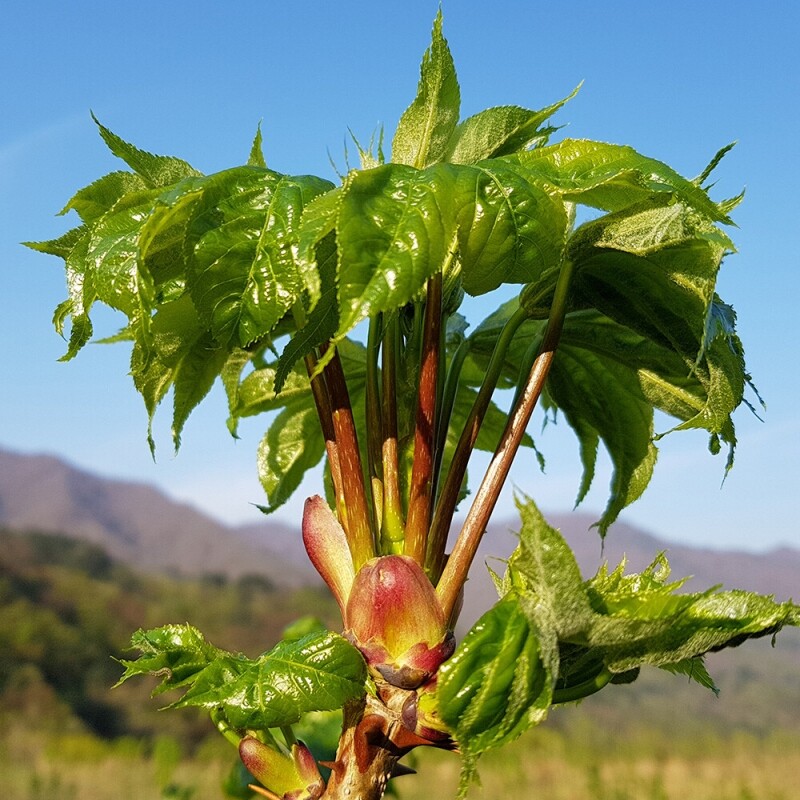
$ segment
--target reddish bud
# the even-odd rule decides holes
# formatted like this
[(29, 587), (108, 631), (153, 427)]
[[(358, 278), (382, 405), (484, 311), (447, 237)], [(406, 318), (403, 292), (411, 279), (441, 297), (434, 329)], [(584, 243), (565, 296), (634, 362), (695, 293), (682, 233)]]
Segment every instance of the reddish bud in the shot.
[(314, 757), (302, 742), (292, 745), (290, 755), (285, 754), (270, 747), (253, 737), (247, 736), (240, 741), (239, 752), (242, 762), (249, 772), (262, 783), (271, 794), (283, 800), (318, 800), (326, 789)]
[(435, 590), (419, 564), (410, 557), (402, 555), (389, 555), (370, 560), (360, 570), (354, 580), (347, 605), (345, 620), (347, 635), (363, 653), (370, 667), (391, 684), (406, 689), (415, 688), (432, 676), (444, 660), (452, 654), (455, 640), (448, 629), (442, 608)]
[(352, 559), (345, 531), (323, 498), (318, 495), (307, 499), (305, 503), (302, 526), (303, 541), (310, 560), (330, 589), (336, 600), (344, 617), (348, 599), (355, 575)]

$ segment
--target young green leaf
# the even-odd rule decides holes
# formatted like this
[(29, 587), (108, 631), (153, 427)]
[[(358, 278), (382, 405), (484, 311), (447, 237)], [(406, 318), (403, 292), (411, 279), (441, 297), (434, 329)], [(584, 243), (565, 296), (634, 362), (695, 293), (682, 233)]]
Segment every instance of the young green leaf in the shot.
[(197, 629), (187, 624), (179, 625), (173, 624), (147, 631), (140, 630), (133, 634), (130, 647), (140, 651), (140, 656), (134, 660), (123, 660), (119, 662), (126, 668), (117, 685), (122, 683), (135, 676), (146, 675), (154, 675), (160, 677), (161, 681), (154, 691), (154, 695), (188, 684), (204, 669), (224, 653), (209, 643)]
[(121, 661), (126, 668), (119, 684), (138, 675), (153, 675), (162, 678), (154, 693), (187, 687), (181, 698), (169, 707), (201, 707), (209, 710), (220, 709), (229, 724), (236, 729), (264, 729), (289, 725), (299, 720), (305, 712), (339, 709), (348, 701), (364, 694), (367, 677), (366, 665), (359, 651), (337, 633), (316, 629), (300, 638), (280, 642), (271, 650), (254, 660), (215, 648), (191, 625), (169, 625), (158, 629), (137, 632), (132, 639), (132, 647), (142, 651), (138, 659)]
[(172, 435), (176, 450), (180, 447), (182, 430), (189, 416), (209, 392), (227, 361), (227, 351), (218, 345), (208, 332), (204, 332), (185, 352), (175, 370), (173, 381), (173, 410)]
[(242, 379), (242, 374), (245, 368), (251, 361), (253, 354), (244, 349), (234, 348), (229, 354), (220, 372), (220, 377), (227, 397), (229, 414), (227, 424), (229, 431), (234, 438), (238, 438), (238, 426), (239, 414), (237, 410), (240, 404), (239, 390)]
[(666, 164), (638, 153), (631, 147), (587, 140), (567, 139), (559, 143), (531, 150), (506, 158), (534, 172), (539, 181), (548, 185), (567, 200), (608, 211), (618, 211), (648, 199), (655, 193), (665, 192), (676, 196), (711, 220), (726, 223), (731, 221), (699, 186), (680, 175)]
[(263, 137), (260, 122), (254, 137), (247, 163), (248, 166), (252, 166), (266, 168), (266, 163), (263, 152)]
[(523, 607), (540, 627), (552, 629), (559, 639), (566, 639), (576, 635), (584, 629), (591, 617), (591, 610), (577, 563), (571, 549), (559, 532), (548, 524), (531, 499), (517, 499), (517, 507), (521, 517), (520, 542), (512, 563), (514, 572), (524, 579), (524, 589), (522, 593)]
[(687, 677), (701, 686), (710, 690), (718, 697), (721, 692), (707, 670), (703, 656), (689, 658), (672, 664), (664, 664), (660, 665), (660, 669), (670, 673)]
[(339, 337), (345, 336), (359, 321), (381, 312), (392, 311), (404, 305), (423, 289), (428, 278), (444, 266), (455, 231), (455, 221), (452, 214), (452, 175), (442, 171), (422, 171), (395, 164), (386, 165), (354, 174), (344, 188), (345, 192), (340, 202), (336, 224), (336, 237), (339, 265), (338, 269)]
[(354, 171), (344, 178), (342, 186), (333, 189), (311, 200), (304, 209), (298, 231), (297, 262), (303, 278), (311, 309), (319, 302), (322, 287), (320, 273), (324, 263), (334, 256), (334, 263), (338, 255), (335, 248), (335, 231), (341, 202), (349, 184), (358, 172)]
[(275, 392), (281, 392), (285, 381), (299, 360), (334, 338), (339, 325), (336, 281), (337, 253), (334, 234), (330, 233), (316, 248), (316, 269), (307, 271), (305, 274), (313, 273), (320, 285), (319, 297), (305, 320), (284, 348), (278, 361), (275, 379)]
[(686, 236), (681, 241), (655, 247), (641, 254), (626, 252), (621, 242), (589, 248), (575, 246), (575, 291), (583, 301), (654, 341), (670, 346), (677, 352), (693, 361), (701, 355), (707, 314), (714, 297), (714, 286), (724, 250), (721, 246), (700, 236)]
[(279, 409), (310, 397), (310, 384), (306, 372), (296, 369), (289, 372), (279, 393), (276, 391), (277, 371), (275, 364), (268, 364), (263, 367), (254, 370), (245, 376), (238, 385), (235, 405), (231, 409), (231, 420), (236, 422), (239, 418), (257, 415), (265, 412)]
[(238, 730), (274, 728), (294, 724), (307, 712), (339, 709), (348, 701), (363, 695), (366, 691), (367, 671), (363, 658), (356, 648), (339, 635), (328, 631), (315, 631), (297, 640), (280, 642), (274, 648), (255, 660), (229, 654), (220, 655), (203, 670), (195, 675), (191, 685), (173, 707), (200, 707), (210, 710), (221, 708), (229, 724)]
[(440, 9), (434, 22), (431, 45), (423, 57), (417, 95), (400, 119), (392, 143), (392, 162), (422, 168), (442, 160), (447, 152), (448, 142), (458, 122), (460, 105), (460, 91), (450, 50), (442, 33), (442, 13)]
[(790, 602), (776, 603), (772, 598), (738, 590), (677, 593), (684, 581), (667, 582), (670, 567), (662, 553), (643, 573), (625, 574), (624, 563), (611, 572), (603, 567), (591, 581), (583, 583), (571, 552), (559, 533), (549, 526), (530, 500), (520, 507), (523, 522), (518, 550), (511, 559), (512, 581), (520, 593), (522, 608), (538, 622), (541, 631), (552, 625), (571, 662), (564, 666), (579, 683), (586, 677), (574, 668), (576, 663), (587, 664), (591, 674), (600, 666), (614, 675), (621, 675), (646, 665), (667, 667), (674, 671), (686, 671), (681, 662), (702, 657), (707, 652), (737, 645), (749, 638), (776, 634), (783, 626), (800, 624), (800, 607)]
[(257, 460), (259, 479), (270, 503), (267, 507), (258, 506), (266, 513), (270, 513), (285, 503), (295, 491), (307, 471), (317, 465), (325, 453), (325, 446), (319, 425), (313, 399), (306, 394), (303, 399), (292, 403), (280, 412), (263, 437), (259, 446)]
[(459, 795), (463, 795), (473, 773), (477, 757), (486, 751), (506, 744), (546, 718), (551, 700), (554, 675), (552, 670), (555, 640), (536, 628), (534, 623), (522, 612), (517, 596), (508, 595), (482, 616), (467, 634), (452, 656), (440, 669), (436, 696), (441, 720), (452, 730), (465, 758)]
[(74, 357), (91, 338), (93, 330), (90, 314), (91, 307), (96, 298), (93, 275), (87, 260), (87, 254), (92, 230), (83, 225), (66, 234), (55, 242), (29, 244), (34, 248), (59, 255), (65, 260), (68, 294), (68, 298), (57, 307), (54, 313), (53, 322), (57, 332), (62, 335), (66, 318), (71, 317), (71, 328), (67, 353), (59, 360), (66, 361)]
[(189, 236), (189, 226), (196, 213), (204, 192), (215, 180), (214, 176), (199, 178), (190, 178), (183, 180), (158, 196), (140, 231), (138, 238), (138, 256), (140, 269), (148, 273), (158, 291), (168, 299), (172, 290), (182, 291), (185, 286), (187, 274), (196, 241)]
[(601, 653), (608, 670), (620, 673), (648, 664), (661, 667), (674, 665), (703, 655), (708, 652), (738, 645), (747, 639), (776, 634), (785, 625), (797, 625), (800, 621), (800, 608), (790, 602), (776, 603), (771, 598), (738, 590), (701, 592), (683, 595), (673, 595), (676, 584), (668, 585), (654, 575), (657, 563), (640, 576), (626, 576), (624, 581), (608, 580), (602, 573), (587, 585), (594, 607), (599, 611), (586, 635), (591, 647)]
[(304, 176), (293, 178), (250, 166), (213, 176), (217, 182), (205, 189), (188, 228), (190, 237), (195, 241), (187, 285), (200, 314), (208, 323), (215, 338), (222, 342), (232, 341), (244, 346), (269, 333), (296, 302), (305, 286), (295, 259), (298, 223), (305, 203), (332, 186), (325, 180)]
[(76, 211), (84, 223), (91, 224), (95, 222), (115, 205), (123, 196), (132, 192), (140, 192), (148, 188), (146, 182), (137, 174), (125, 171), (116, 171), (106, 175), (76, 193), (59, 213), (63, 215), (72, 210)]
[[(568, 225), (567, 210), (559, 198), (553, 196), (525, 170), (517, 168), (501, 159), (470, 166), (441, 166), (439, 172), (447, 168), (456, 178), (454, 203), (456, 208), (458, 228), (458, 248), (463, 288), (469, 294), (476, 296), (489, 292), (504, 283), (528, 283), (537, 279), (544, 271), (560, 264), (563, 255)], [(440, 205), (445, 205), (447, 197), (439, 198)]]
[(535, 145), (543, 146), (554, 128), (540, 128), (544, 122), (578, 93), (576, 88), (569, 96), (541, 110), (535, 111), (515, 106), (501, 106), (487, 109), (466, 119), (459, 124), (449, 141), (445, 160), (452, 163), (467, 164), (514, 153)]
[(146, 340), (135, 336), (131, 365), (131, 373), (136, 387), (143, 396), (148, 414), (148, 440), (153, 451), (154, 445), (150, 431), (156, 408), (170, 389), (174, 386), (173, 419), (173, 436), (175, 447), (179, 447), (182, 428), (191, 412), (207, 393), (224, 365), (227, 355), (225, 351), (219, 348), (201, 324), (196, 311), (189, 297), (185, 295), (176, 300), (163, 304), (151, 319)]
[(576, 504), (581, 502), (591, 483), (599, 440), (603, 441), (610, 455), (613, 467), (608, 504), (598, 524), (602, 537), (623, 508), (639, 497), (650, 481), (657, 454), (653, 443), (653, 410), (642, 393), (636, 373), (612, 358), (604, 357), (588, 350), (574, 348), (565, 342), (559, 348), (548, 379), (548, 393), (579, 437), (584, 474)]
[(113, 154), (127, 163), (149, 188), (166, 187), (186, 177), (197, 176), (201, 174), (185, 161), (174, 157), (154, 155), (138, 148), (122, 139), (100, 123), (92, 113), (92, 118), (95, 122), (104, 141)]

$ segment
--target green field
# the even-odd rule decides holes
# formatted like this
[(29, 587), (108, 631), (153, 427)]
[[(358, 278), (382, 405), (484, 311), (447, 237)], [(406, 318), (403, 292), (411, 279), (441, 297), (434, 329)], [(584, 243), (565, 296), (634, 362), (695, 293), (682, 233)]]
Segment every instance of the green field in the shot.
[[(5, 800), (158, 800), (221, 800), (222, 784), (237, 759), (234, 749), (213, 731), (208, 718), (192, 710), (160, 714), (149, 693), (154, 683), (132, 681), (112, 690), (122, 668), (110, 656), (123, 657), (130, 634), (135, 628), (189, 620), (203, 628), (217, 645), (254, 655), (272, 644), (288, 621), (314, 611), (335, 625), (335, 605), (314, 589), (282, 594), (256, 575), (232, 581), (216, 574), (188, 581), (141, 574), (115, 563), (91, 545), (51, 536), (0, 534), (0, 799)], [(473, 787), (470, 798), (524, 797), (560, 800), (794, 800), (800, 765), (800, 634), (790, 630), (780, 636), (774, 649), (764, 640), (709, 658), (709, 667), (721, 690), (721, 697), (683, 679), (650, 669), (631, 686), (612, 687), (576, 707), (560, 708), (542, 725), (502, 752), (487, 755), (480, 765), (481, 787)], [(455, 796), (459, 775), (459, 757), (444, 752), (416, 751), (410, 765), (420, 767), (420, 774), (395, 781), (399, 797), (442, 800)]]
[[(480, 766), (481, 785), (471, 788), (470, 798), (524, 797), (557, 800), (792, 800), (797, 797), (796, 781), (800, 770), (800, 737), (777, 733), (764, 739), (740, 733), (724, 738), (710, 735), (700, 739), (668, 737), (642, 731), (640, 736), (619, 738), (588, 726), (578, 735), (567, 736), (543, 728), (526, 736), (506, 750), (486, 757)], [(234, 750), (221, 740), (208, 739), (189, 759), (178, 741), (168, 736), (145, 741), (126, 738), (107, 743), (88, 734), (70, 733), (37, 737), (20, 734), (5, 737), (0, 745), (0, 795), (6, 800), (129, 800), (167, 798), (178, 800), (219, 800), (224, 797), (222, 783), (234, 763)], [(456, 796), (460, 759), (449, 753), (425, 752), (411, 760), (421, 774), (400, 778), (394, 783), (401, 799), (432, 798), (431, 787), (435, 787), (435, 800)]]

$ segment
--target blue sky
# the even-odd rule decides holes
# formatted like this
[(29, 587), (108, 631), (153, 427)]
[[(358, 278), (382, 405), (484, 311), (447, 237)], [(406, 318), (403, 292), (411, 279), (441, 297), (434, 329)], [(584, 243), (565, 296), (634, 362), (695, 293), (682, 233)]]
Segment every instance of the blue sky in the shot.
[[(226, 432), (224, 401), (219, 390), (189, 419), (179, 456), (171, 454), (167, 409), (155, 427), (160, 446), (155, 465), (148, 454), (145, 411), (128, 378), (125, 347), (89, 346), (70, 364), (56, 363), (65, 346), (51, 327), (52, 310), (65, 294), (60, 261), (25, 250), (18, 242), (55, 237), (74, 221), (54, 216), (74, 191), (119, 166), (99, 139), (89, 114), (145, 150), (182, 157), (206, 173), (244, 162), (258, 122), (262, 122), (267, 162), (278, 171), (333, 176), (328, 153), (341, 168), (348, 127), (363, 141), (382, 123), (389, 137), (415, 91), (420, 60), (438, 4), (433, 0), (394, 2), (156, 2), (145, 0), (134, 4), (99, 2), (7, 2), (0, 33), (0, 278), (2, 282), (0, 412), (0, 447), (57, 454), (84, 468), (121, 478), (151, 482), (231, 523), (261, 518), (250, 503), (263, 501), (255, 471), (255, 451), (263, 424), (254, 420), (235, 443)], [(739, 141), (717, 172), (719, 200), (747, 187), (746, 200), (735, 213), (738, 254), (727, 261), (718, 288), (736, 309), (752, 375), (769, 406), (763, 424), (744, 410), (737, 417), (740, 443), (736, 465), (722, 487), (723, 459), (707, 454), (704, 435), (677, 434), (664, 440), (651, 490), (622, 517), (668, 539), (708, 546), (764, 549), (783, 544), (800, 545), (800, 438), (797, 301), (800, 290), (796, 238), (800, 83), (800, 6), (793, 2), (552, 3), (444, 1), (444, 29), (457, 63), (464, 116), (489, 106), (514, 103), (538, 109), (564, 96), (583, 80), (582, 92), (556, 117), (570, 135), (626, 143), (693, 177), (722, 144)], [(576, 443), (563, 425), (537, 436), (548, 463), (546, 475), (524, 459), (513, 474), (514, 484), (553, 511), (571, 507), (579, 480)], [(584, 507), (595, 514), (604, 507), (608, 472), (599, 474)], [(99, 315), (96, 329), (110, 334), (121, 322), (110, 313)], [(497, 513), (513, 515), (510, 488)], [(281, 516), (296, 522), (299, 504), (293, 504)]]

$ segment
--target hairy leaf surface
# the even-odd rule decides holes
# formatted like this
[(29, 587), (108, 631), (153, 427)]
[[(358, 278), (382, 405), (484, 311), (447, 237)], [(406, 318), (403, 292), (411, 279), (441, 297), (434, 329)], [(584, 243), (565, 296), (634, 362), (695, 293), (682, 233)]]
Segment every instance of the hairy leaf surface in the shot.
[(437, 685), (437, 698), (440, 717), (453, 731), (465, 758), (460, 795), (464, 794), (475, 767), (476, 758), (484, 752), (512, 741), (528, 729), (546, 719), (552, 696), (554, 640), (550, 641), (547, 632), (540, 632), (532, 621), (524, 614), (516, 597), (509, 595), (482, 616), (467, 634), (452, 656), (440, 669)]
[(421, 168), (442, 160), (447, 151), (448, 142), (458, 122), (460, 105), (460, 91), (450, 50), (442, 33), (442, 14), (440, 10), (434, 22), (431, 45), (423, 57), (417, 95), (400, 119), (392, 144), (392, 160), (399, 164), (406, 164)]
[(578, 139), (567, 139), (559, 143), (531, 150), (508, 158), (522, 165), (536, 174), (539, 179), (568, 200), (608, 211), (618, 211), (651, 198), (654, 193), (669, 193), (679, 198), (711, 220), (728, 223), (729, 219), (699, 186), (683, 177), (663, 162), (644, 156), (628, 146)]
[(174, 707), (198, 706), (209, 710), (221, 708), (229, 723), (236, 729), (261, 729), (285, 726), (299, 721), (305, 712), (334, 710), (364, 693), (367, 675), (365, 662), (357, 649), (339, 635), (328, 631), (317, 631), (294, 641), (283, 641), (256, 660), (226, 654), (218, 657), (196, 676), (192, 684)]
[(295, 723), (305, 712), (339, 709), (348, 701), (364, 693), (367, 678), (366, 665), (359, 651), (338, 634), (318, 629), (299, 638), (280, 642), (271, 650), (254, 660), (215, 648), (191, 625), (170, 625), (150, 631), (139, 631), (132, 637), (132, 646), (141, 652), (139, 659), (122, 661), (126, 669), (120, 683), (133, 676), (150, 674), (162, 678), (154, 693), (183, 688), (185, 693), (171, 707), (199, 707), (211, 710), (220, 709), (230, 725), (239, 730), (278, 727)]
[(542, 124), (577, 93), (577, 89), (567, 97), (541, 110), (535, 111), (515, 106), (502, 106), (490, 108), (471, 116), (460, 123), (450, 138), (446, 160), (453, 163), (467, 164), (514, 153), (532, 146), (541, 146), (546, 143), (554, 128), (541, 128)]
[(669, 566), (662, 553), (643, 573), (626, 574), (623, 563), (610, 573), (605, 567), (589, 582), (581, 581), (574, 557), (559, 533), (549, 526), (530, 500), (521, 507), (522, 522), (520, 550), (512, 558), (512, 569), (524, 579), (523, 607), (530, 612), (545, 606), (552, 616), (561, 643), (567, 642), (584, 650), (584, 657), (599, 658), (611, 673), (621, 674), (645, 665), (666, 666), (701, 657), (709, 651), (737, 645), (747, 638), (774, 634), (785, 625), (797, 625), (800, 621), (800, 608), (791, 602), (777, 603), (771, 598), (739, 590), (721, 591), (717, 589), (685, 594), (677, 593), (685, 581), (668, 582)]

